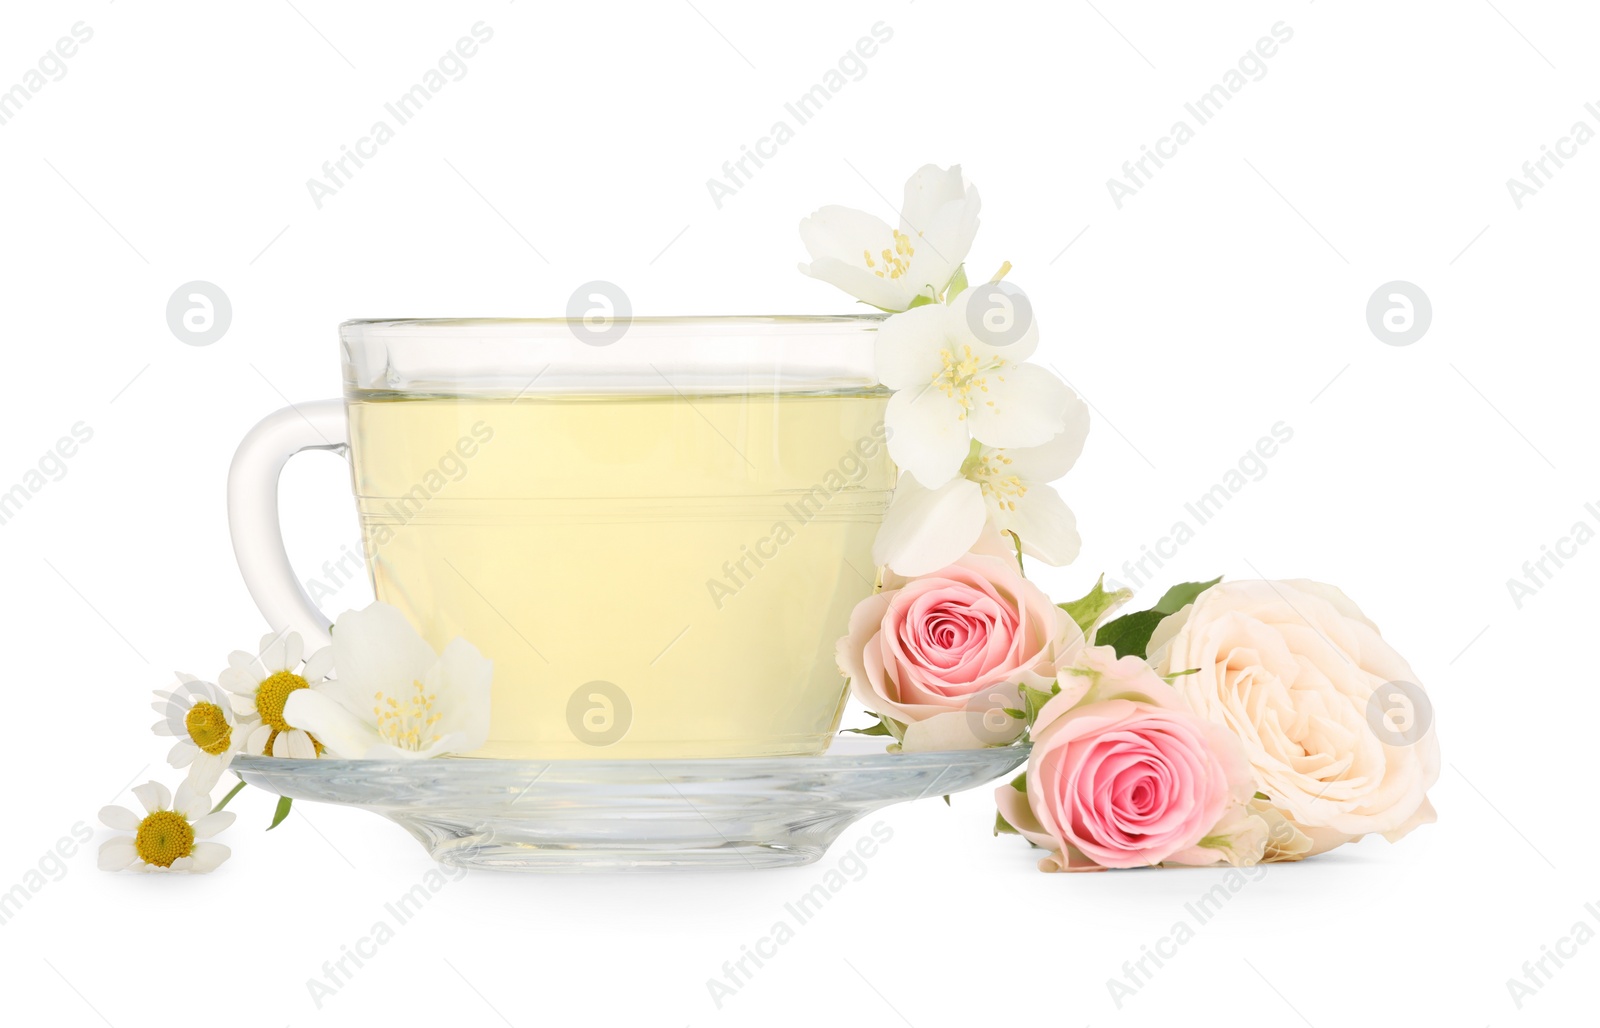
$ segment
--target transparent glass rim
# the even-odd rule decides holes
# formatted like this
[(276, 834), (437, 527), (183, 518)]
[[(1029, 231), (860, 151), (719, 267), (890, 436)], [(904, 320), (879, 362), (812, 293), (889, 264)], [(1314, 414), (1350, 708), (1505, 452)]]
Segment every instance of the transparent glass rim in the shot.
[(532, 397), (567, 394), (655, 394), (848, 393), (879, 390), (873, 359), (872, 336), (887, 314), (869, 313), (838, 315), (733, 315), (644, 317), (611, 319), (537, 318), (360, 319), (344, 322), (339, 329), (346, 396), (365, 399), (447, 395)]
[[(488, 329), (502, 327), (509, 330), (551, 328), (564, 330), (583, 319), (562, 317), (542, 318), (492, 318), (394, 318), (350, 319), (340, 323), (341, 336), (347, 336), (352, 330), (391, 332), (403, 334), (447, 334), (445, 330), (456, 329), (463, 335), (479, 334)], [(819, 315), (770, 315), (748, 314), (635, 316), (628, 318), (631, 326), (646, 328), (652, 326), (689, 326), (697, 324), (767, 326), (775, 324), (821, 326), (833, 324), (852, 325), (883, 322), (889, 315), (881, 312)]]

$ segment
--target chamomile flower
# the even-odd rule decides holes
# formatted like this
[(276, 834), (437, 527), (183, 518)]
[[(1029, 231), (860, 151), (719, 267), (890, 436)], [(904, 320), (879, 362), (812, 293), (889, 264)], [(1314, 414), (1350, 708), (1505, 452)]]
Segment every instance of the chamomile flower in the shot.
[(188, 780), (197, 789), (210, 792), (230, 764), (252, 725), (241, 725), (233, 712), (229, 695), (215, 685), (178, 671), (178, 685), (170, 690), (156, 690), (152, 707), (163, 717), (151, 727), (155, 734), (177, 738), (167, 757), (171, 766), (178, 769), (188, 768)]
[(301, 637), (292, 631), (263, 636), (257, 654), (237, 650), (229, 655), (229, 666), (219, 673), (218, 684), (230, 693), (233, 712), (247, 722), (254, 722), (247, 730), (240, 752), (280, 757), (315, 758), (323, 752), (322, 744), (310, 733), (285, 719), (285, 706), (291, 693), (320, 686), (333, 668), (333, 647), (325, 647), (301, 661), (305, 651)]
[(102, 808), (98, 817), (106, 826), (130, 835), (119, 835), (105, 841), (98, 852), (98, 866), (103, 871), (129, 870), (209, 873), (229, 857), (232, 851), (225, 845), (207, 840), (233, 823), (236, 814), (229, 811), (211, 812), (209, 790), (200, 790), (187, 780), (179, 786), (176, 797), (164, 786), (152, 780), (133, 789), (146, 812), (142, 816), (122, 806), (109, 805)]

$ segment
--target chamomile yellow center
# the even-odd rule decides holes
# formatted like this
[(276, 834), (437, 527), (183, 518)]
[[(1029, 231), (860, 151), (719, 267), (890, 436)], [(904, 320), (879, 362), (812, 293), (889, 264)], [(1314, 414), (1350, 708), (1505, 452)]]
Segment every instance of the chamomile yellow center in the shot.
[(403, 697), (391, 697), (380, 691), (374, 694), (378, 733), (385, 742), (399, 749), (418, 751), (425, 749), (438, 740), (439, 734), (434, 729), (442, 718), (442, 714), (434, 709), (435, 694), (427, 693), (422, 682), (414, 680), (412, 693)]
[(231, 742), (231, 728), (222, 709), (216, 704), (206, 701), (201, 701), (194, 704), (185, 716), (185, 726), (192, 742), (203, 752), (213, 756), (225, 753)]
[(187, 819), (177, 811), (163, 810), (148, 814), (141, 822), (137, 830), (134, 843), (138, 857), (146, 863), (162, 867), (169, 867), (178, 859), (192, 855), (195, 840), (193, 828)]
[(947, 347), (940, 352), (941, 368), (931, 376), (932, 385), (947, 397), (959, 403), (962, 409), (959, 419), (964, 420), (978, 402), (997, 409), (994, 400), (985, 398), (982, 394), (988, 393), (988, 373), (995, 373), (996, 381), (1004, 383), (1004, 375), (997, 374), (1007, 366), (1005, 359), (975, 354), (971, 346), (963, 343), (958, 353), (953, 347)]
[(261, 719), (274, 733), (288, 731), (292, 727), (284, 719), (284, 709), (289, 695), (294, 691), (308, 687), (306, 680), (299, 675), (286, 671), (278, 671), (259, 684), (256, 693), (256, 707)]
[(894, 280), (903, 276), (908, 272), (911, 258), (915, 252), (909, 237), (897, 230), (893, 230), (892, 235), (893, 247), (881, 249), (877, 260), (869, 248), (863, 250), (863, 257), (866, 267), (878, 277)]

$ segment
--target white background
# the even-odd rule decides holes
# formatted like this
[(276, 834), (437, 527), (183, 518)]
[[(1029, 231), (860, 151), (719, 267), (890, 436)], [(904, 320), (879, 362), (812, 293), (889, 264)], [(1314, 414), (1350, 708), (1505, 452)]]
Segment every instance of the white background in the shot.
[[(1600, 102), (1596, 10), (1575, 2), (1133, 4), (740, 3), (566, 4), (106, 3), (8, 4), (0, 20), (0, 90), (21, 78), (79, 20), (95, 35), (0, 132), (0, 276), (6, 297), (0, 491), (12, 486), (80, 420), (94, 437), (0, 532), (6, 635), (0, 890), (12, 887), (79, 821), (95, 836), (0, 929), (0, 969), (9, 1021), (96, 1025), (413, 1023), (450, 1017), (491, 1024), (1299, 1024), (1571, 1024), (1592, 1017), (1600, 945), (1587, 945), (1518, 1011), (1506, 986), (1600, 901), (1591, 787), (1597, 703), (1592, 642), (1600, 546), (1587, 545), (1519, 608), (1505, 584), (1600, 502), (1593, 450), (1595, 216), (1600, 145), (1588, 144), (1518, 209), (1505, 184)], [(307, 805), (269, 836), (270, 796), (241, 794), (230, 862), (211, 877), (111, 876), (95, 871), (96, 811), (148, 776), (175, 784), (146, 703), (175, 667), (209, 677), (264, 629), (236, 574), (224, 520), (224, 477), (235, 441), (266, 412), (338, 391), (334, 326), (347, 317), (560, 315), (579, 282), (618, 281), (639, 313), (818, 313), (851, 311), (850, 299), (796, 273), (798, 219), (828, 202), (889, 216), (905, 176), (924, 162), (961, 163), (985, 197), (973, 279), (1009, 258), (1045, 329), (1042, 353), (1096, 410), (1087, 453), (1064, 485), (1086, 543), (1076, 565), (1035, 575), (1064, 599), (1150, 546), (1278, 420), (1294, 438), (1142, 591), (1212, 575), (1322, 578), (1344, 586), (1410, 661), (1433, 695), (1445, 764), (1433, 798), (1441, 818), (1394, 847), (1375, 839), (1252, 882), (1119, 1011), (1105, 987), (1220, 877), (1210, 870), (1043, 877), (1018, 839), (991, 839), (988, 790), (885, 810), (894, 837), (849, 886), (719, 1011), (706, 988), (877, 820), (854, 826), (821, 865), (786, 871), (667, 878), (471, 876), (448, 887), (319, 1011), (305, 987), (432, 866), (401, 829), (361, 812)], [(480, 19), (495, 35), (454, 81), (319, 210), (305, 186)], [(355, 539), (346, 472), (338, 459), (315, 455), (285, 475), (285, 521), (303, 578)], [(705, 187), (880, 20), (894, 39), (721, 210)], [(1105, 187), (1280, 20), (1294, 38), (1120, 210)], [(1433, 303), (1432, 327), (1411, 346), (1385, 345), (1366, 325), (1368, 296), (1395, 279), (1417, 283)], [(233, 325), (213, 346), (180, 343), (163, 314), (177, 285), (213, 281), (232, 299)], [(366, 603), (360, 582), (329, 605)]]

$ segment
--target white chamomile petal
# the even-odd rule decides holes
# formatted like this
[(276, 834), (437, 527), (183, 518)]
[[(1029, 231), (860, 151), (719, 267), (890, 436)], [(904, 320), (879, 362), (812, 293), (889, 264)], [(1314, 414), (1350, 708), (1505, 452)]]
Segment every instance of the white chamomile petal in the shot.
[(173, 725), (171, 721), (166, 718), (153, 724), (151, 727), (152, 732), (159, 736), (171, 737), (179, 734), (179, 729)]
[(170, 766), (176, 769), (180, 769), (189, 766), (202, 751), (186, 738), (177, 742), (168, 752), (167, 759)]
[[(247, 651), (241, 650), (233, 650), (228, 656), (228, 666), (257, 680), (266, 676), (267, 672), (259, 657)], [(270, 640), (273, 636), (266, 636), (265, 640)]]
[(172, 796), (169, 790), (163, 785), (154, 781), (150, 781), (141, 785), (133, 787), (133, 792), (139, 800), (147, 813), (171, 809)]
[(208, 755), (200, 755), (189, 767), (187, 780), (193, 787), (209, 796), (217, 784), (229, 761)]
[(117, 871), (126, 869), (139, 860), (138, 855), (133, 839), (125, 836), (119, 836), (106, 840), (100, 847), (97, 857), (97, 866), (101, 871)]
[(237, 667), (231, 665), (219, 672), (217, 684), (228, 692), (239, 695), (252, 695), (259, 683), (265, 675), (257, 675), (244, 668)]
[(216, 868), (231, 856), (231, 849), (224, 844), (206, 841), (195, 843), (190, 858), (184, 858), (191, 863), (187, 869), (197, 873), (208, 873)]
[(285, 631), (262, 636), (258, 651), (260, 663), (269, 674), (293, 667), (287, 659), (289, 636), (295, 634)]
[(937, 389), (930, 387), (919, 391), (903, 390), (894, 394), (886, 405), (885, 420), (889, 455), (902, 470), (912, 475), (925, 487), (937, 488), (956, 476), (970, 449), (970, 441), (965, 422), (959, 418), (959, 408)]
[(280, 734), (274, 748), (274, 756), (284, 755), (296, 759), (315, 759), (317, 755), (315, 747), (309, 734), (303, 730), (297, 728)]
[(302, 671), (302, 676), (310, 683), (316, 683), (326, 678), (334, 670), (335, 654), (334, 648), (330, 645), (321, 648), (309, 656)]
[(101, 808), (98, 815), (101, 822), (109, 828), (120, 831), (137, 831), (141, 818), (131, 810), (118, 805), (108, 805)]
[(282, 669), (292, 669), (300, 664), (304, 655), (304, 645), (302, 637), (298, 633), (290, 632), (284, 638), (284, 652)]
[(186, 780), (177, 788), (172, 809), (181, 814), (191, 821), (209, 811), (211, 805), (209, 796), (199, 792), (191, 782)]
[(910, 577), (926, 574), (948, 566), (970, 548), (982, 532), (986, 511), (981, 488), (976, 483), (957, 477), (936, 489), (925, 489), (910, 476), (902, 476), (875, 542), (873, 554), (875, 564), (888, 567), (897, 574)]
[(246, 737), (244, 752), (254, 755), (266, 755), (265, 748), (268, 740), (272, 735), (272, 728), (265, 724), (257, 724), (251, 728)]
[(973, 404), (968, 419), (971, 435), (989, 447), (1029, 447), (1043, 444), (1065, 429), (1067, 408), (1072, 403), (1072, 393), (1058, 378), (1045, 368), (1030, 364), (1009, 365), (1000, 373), (991, 375), (983, 397)]
[(191, 825), (196, 839), (207, 839), (226, 829), (235, 822), (236, 816), (235, 812), (225, 810), (206, 814), (192, 821)]

